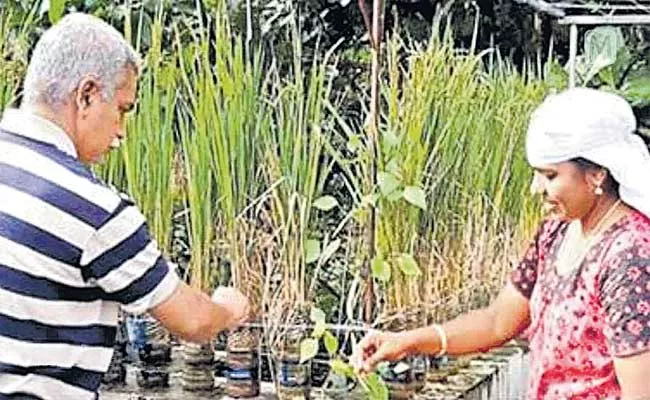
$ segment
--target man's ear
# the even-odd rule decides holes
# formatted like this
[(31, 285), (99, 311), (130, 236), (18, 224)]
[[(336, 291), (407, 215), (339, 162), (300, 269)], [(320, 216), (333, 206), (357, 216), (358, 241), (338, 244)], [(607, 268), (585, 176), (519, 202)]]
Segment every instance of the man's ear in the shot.
[(85, 110), (91, 106), (95, 102), (100, 100), (101, 96), (101, 89), (99, 81), (94, 77), (90, 76), (82, 79), (80, 83), (76, 92), (75, 101), (78, 110)]

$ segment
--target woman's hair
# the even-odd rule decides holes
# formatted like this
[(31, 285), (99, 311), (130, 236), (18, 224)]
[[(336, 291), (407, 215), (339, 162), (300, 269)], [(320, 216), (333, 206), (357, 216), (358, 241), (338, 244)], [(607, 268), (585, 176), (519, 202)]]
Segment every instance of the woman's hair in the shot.
[(579, 157), (569, 160), (572, 162), (583, 172), (589, 170), (599, 169), (603, 169), (607, 171), (607, 175), (602, 187), (603, 191), (613, 195), (619, 198), (619, 184), (611, 174), (608, 169), (598, 164), (584, 158)]

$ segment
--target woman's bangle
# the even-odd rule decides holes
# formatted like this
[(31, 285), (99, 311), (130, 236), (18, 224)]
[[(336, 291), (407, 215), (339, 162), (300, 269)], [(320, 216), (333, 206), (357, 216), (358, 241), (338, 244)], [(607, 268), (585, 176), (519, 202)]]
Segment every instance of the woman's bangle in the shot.
[(440, 324), (433, 324), (432, 326), (433, 328), (437, 333), (439, 337), (440, 343), (440, 348), (439, 352), (434, 356), (436, 357), (440, 357), (444, 356), (447, 352), (447, 336), (443, 328)]

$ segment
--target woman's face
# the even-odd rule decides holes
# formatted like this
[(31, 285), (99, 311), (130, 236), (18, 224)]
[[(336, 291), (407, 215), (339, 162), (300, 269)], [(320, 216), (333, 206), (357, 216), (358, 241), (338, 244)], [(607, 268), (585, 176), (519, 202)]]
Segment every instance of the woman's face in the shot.
[(579, 219), (586, 215), (592, 208), (598, 197), (594, 194), (598, 181), (598, 174), (602, 175), (602, 172), (581, 169), (577, 164), (571, 161), (549, 164), (536, 168), (531, 186), (531, 193), (543, 195), (543, 211), (546, 217), (550, 217), (565, 220)]

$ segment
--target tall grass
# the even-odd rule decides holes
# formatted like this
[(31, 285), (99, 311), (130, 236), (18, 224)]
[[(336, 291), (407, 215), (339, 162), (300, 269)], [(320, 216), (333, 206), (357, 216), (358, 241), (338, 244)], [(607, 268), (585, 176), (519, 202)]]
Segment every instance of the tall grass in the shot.
[(204, 100), (213, 103), (214, 113), (206, 118), (213, 118), (213, 130), (210, 135), (212, 164), (218, 199), (217, 207), (227, 240), (228, 256), (231, 262), (231, 271), (234, 284), (250, 298), (255, 313), (259, 311), (262, 287), (262, 266), (257, 252), (261, 246), (259, 241), (263, 235), (257, 227), (254, 203), (265, 187), (260, 175), (261, 167), (260, 145), (263, 134), (271, 128), (264, 91), (265, 87), (264, 60), (261, 50), (246, 48), (240, 36), (233, 36), (225, 12), (215, 15), (214, 29), (215, 39), (213, 50), (214, 54), (213, 62), (205, 54), (201, 62), (211, 62), (205, 68), (213, 66), (214, 79), (207, 88), (209, 92), (198, 93)]
[(210, 41), (202, 40), (184, 49), (178, 41), (177, 50), (181, 57), (180, 63), (184, 97), (184, 102), (178, 114), (179, 133), (186, 177), (186, 208), (189, 212), (187, 220), (191, 252), (189, 268), (191, 285), (207, 291), (211, 282), (211, 265), (216, 235), (215, 228), (217, 224), (216, 203), (216, 195), (211, 152), (211, 135), (215, 131), (214, 104), (209, 97), (215, 87), (211, 69), (205, 67), (210, 62), (201, 58), (209, 54)]
[[(476, 294), (476, 287), (487, 287), (482, 296), (490, 296), (503, 281), (517, 253), (518, 244), (538, 221), (537, 208), (528, 194), (531, 171), (524, 159), (523, 140), (529, 115), (545, 94), (545, 84), (528, 74), (522, 75), (498, 59), (490, 69), (483, 61), (484, 54), (460, 53), (453, 48), (450, 38), (433, 38), (425, 48), (394, 36), (387, 44), (386, 77), (382, 90), (383, 100), (378, 153), (378, 185), (369, 201), (361, 177), (370, 165), (367, 155), (360, 154), (352, 160), (339, 160), (345, 172), (349, 188), (360, 209), (367, 209), (367, 204), (376, 204), (378, 213), (377, 240), (377, 257), (373, 262), (373, 273), (380, 283), (379, 299), (383, 307), (380, 314), (386, 319), (433, 304), (440, 304), (465, 292)], [(339, 118), (341, 130), (348, 138), (355, 137), (354, 129)]]
[(34, 4), (27, 14), (21, 15), (10, 8), (0, 7), (0, 113), (6, 106), (15, 104), (18, 97), (20, 85), (26, 71), (27, 65), (27, 56), (30, 43), (29, 40), (29, 35), (34, 28), (34, 24), (38, 9), (38, 4)]
[(324, 144), (328, 141), (327, 118), (325, 111), (325, 102), (330, 96), (332, 83), (327, 74), (330, 57), (329, 52), (323, 59), (315, 59), (308, 72), (304, 70), (301, 61), (301, 49), (296, 26), (289, 36), (293, 39), (294, 61), (289, 71), (283, 76), (277, 69), (277, 65), (273, 64), (270, 71), (269, 103), (272, 125), (263, 134), (261, 143), (264, 160), (265, 179), (271, 190), (267, 201), (270, 230), (274, 235), (275, 252), (272, 267), (267, 272), (267, 289), (271, 278), (278, 282), (277, 290), (270, 292), (265, 300), (269, 312), (268, 318), (275, 321), (290, 320), (296, 316), (295, 312), (301, 310), (312, 301), (310, 280), (318, 273), (318, 268), (334, 242), (329, 240), (318, 241), (313, 235), (315, 208), (314, 203), (320, 196), (331, 165), (324, 153)]
[[(173, 208), (177, 195), (183, 189), (174, 187), (173, 170), (174, 156), (176, 151), (174, 137), (179, 75), (176, 55), (164, 55), (161, 43), (164, 17), (160, 10), (151, 26), (152, 43), (143, 59), (143, 70), (138, 87), (138, 101), (133, 115), (129, 117), (126, 128), (127, 138), (118, 151), (110, 155), (106, 162), (96, 168), (97, 172), (106, 182), (129, 193), (142, 211), (149, 224), (150, 230), (166, 255), (170, 255)], [(142, 39), (141, 32), (136, 32), (135, 39), (136, 49), (140, 51)], [(130, 30), (130, 16), (127, 17), (125, 37), (129, 38), (133, 35)]]

